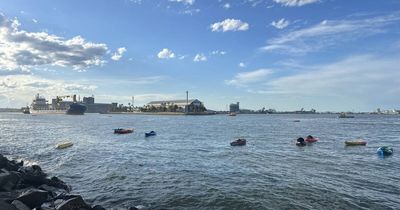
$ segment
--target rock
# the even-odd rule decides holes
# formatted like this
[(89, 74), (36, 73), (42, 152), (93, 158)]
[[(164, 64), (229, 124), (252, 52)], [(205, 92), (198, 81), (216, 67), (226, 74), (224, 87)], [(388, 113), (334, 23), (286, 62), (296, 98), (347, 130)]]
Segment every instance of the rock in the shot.
[(80, 195), (68, 194), (63, 193), (63, 194), (58, 195), (55, 199), (69, 200), (70, 199), (78, 197), (82, 197)]
[(31, 190), (24, 193), (16, 199), (22, 202), (32, 209), (36, 207), (40, 207), (43, 203), (47, 201), (48, 197), (48, 193), (47, 191), (39, 190)]
[(18, 210), (31, 210), (31, 208), (30, 208), (22, 202), (18, 200), (14, 200), (11, 204), (15, 206)]
[(0, 200), (0, 209), (3, 210), (18, 210), (16, 207), (10, 204)]
[(105, 208), (100, 205), (96, 205), (91, 209), (94, 210), (107, 210)]
[(11, 201), (16, 199), (18, 196), (17, 192), (13, 191), (11, 192), (0, 192), (0, 201), (6, 201), (6, 202), (10, 201), (11, 204)]
[(85, 203), (81, 196), (77, 196), (79, 197), (72, 198), (63, 202), (58, 206), (57, 206), (56, 210), (89, 210), (92, 208), (87, 204)]
[(128, 210), (140, 210), (138, 208), (134, 207), (129, 207)]
[(7, 158), (0, 154), (0, 169), (4, 169), (3, 168), (8, 170), (9, 171), (16, 171), (23, 165), (23, 161), (22, 161), (18, 163), (15, 161), (14, 160), (10, 161)]
[(38, 186), (42, 184), (45, 184), (45, 179), (47, 175), (47, 174), (43, 172), (41, 168), (37, 165), (33, 165), (31, 166), (25, 167), (21, 167), (19, 170), (19, 171), (22, 175), (22, 177), (24, 184), (30, 184), (36, 186)]
[(57, 195), (61, 194), (62, 193), (60, 189), (52, 186), (49, 186), (45, 184), (41, 185), (37, 188), (41, 190), (47, 191), (50, 196), (54, 198), (58, 196)]
[(10, 172), (4, 169), (2, 169), (0, 175), (0, 190), (3, 191), (10, 191), (16, 187), (20, 181), (20, 174), (17, 172), (12, 171)]
[(5, 168), (6, 167), (8, 163), (8, 159), (2, 155), (0, 153), (0, 169)]
[(45, 179), (45, 184), (47, 184), (47, 185), (61, 189), (63, 189), (68, 192), (72, 191), (71, 190), (71, 187), (61, 180), (60, 179), (56, 177), (52, 177), (51, 179)]

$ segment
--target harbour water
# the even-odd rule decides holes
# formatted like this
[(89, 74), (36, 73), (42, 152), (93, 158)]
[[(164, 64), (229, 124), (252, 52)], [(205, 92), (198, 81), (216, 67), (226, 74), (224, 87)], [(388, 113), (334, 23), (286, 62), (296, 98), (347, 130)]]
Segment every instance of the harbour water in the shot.
[[(51, 175), (57, 176), (71, 185), (74, 193), (81, 194), (89, 202), (109, 207), (141, 206), (145, 209), (400, 209), (400, 116), (366, 115), (358, 115), (352, 119), (340, 119), (335, 115), (241, 115), (230, 117), (225, 115), (203, 116), (106, 115), (88, 113), (83, 116), (53, 115), (39, 115), (35, 116), (13, 113), (0, 113), (0, 153), (13, 158), (24, 159), (30, 164), (38, 164)], [(321, 139), (311, 146), (299, 147), (294, 145), (294, 138), (311, 134)], [(393, 146), (395, 154), (390, 157), (382, 158), (377, 156), (376, 149), (383, 145)], [(368, 141), (367, 146), (345, 147), (343, 141), (360, 138)], [(134, 134), (113, 135), (113, 128), (135, 128)], [(75, 146), (62, 150), (56, 150), (54, 145), (67, 140), (72, 141)], [(247, 138), (247, 145), (242, 147), (231, 147), (229, 143), (238, 138)], [(155, 129), (157, 136), (145, 138), (144, 133)]]

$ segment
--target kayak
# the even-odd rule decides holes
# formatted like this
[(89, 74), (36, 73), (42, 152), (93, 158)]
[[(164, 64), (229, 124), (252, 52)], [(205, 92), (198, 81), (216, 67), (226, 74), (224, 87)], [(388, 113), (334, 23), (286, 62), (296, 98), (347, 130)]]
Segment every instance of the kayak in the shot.
[(246, 139), (238, 139), (230, 143), (231, 146), (242, 146), (246, 145)]
[(388, 146), (381, 146), (383, 147), (379, 147), (377, 150), (377, 154), (381, 156), (388, 156), (393, 154), (393, 148)]
[(318, 138), (307, 138), (306, 137), (305, 142), (309, 143), (313, 143), (318, 141), (320, 139)]
[(56, 149), (63, 149), (73, 146), (73, 143), (71, 142), (63, 142), (65, 143), (61, 143), (56, 146)]
[(125, 129), (117, 128), (119, 129), (114, 129), (114, 134), (126, 134), (134, 132), (133, 131), (133, 129)]
[(150, 131), (149, 133), (145, 133), (145, 137), (154, 136), (156, 135), (156, 132), (154, 131)]
[(360, 140), (357, 140), (353, 141), (345, 141), (345, 145), (348, 146), (364, 146), (368, 143), (366, 141)]

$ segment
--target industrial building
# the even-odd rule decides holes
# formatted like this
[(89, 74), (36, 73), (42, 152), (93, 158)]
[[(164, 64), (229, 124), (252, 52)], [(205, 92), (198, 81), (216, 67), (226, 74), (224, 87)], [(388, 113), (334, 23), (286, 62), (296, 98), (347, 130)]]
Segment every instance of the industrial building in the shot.
[(83, 97), (82, 104), (86, 106), (87, 108), (87, 109), (86, 113), (106, 113), (110, 111), (112, 106), (111, 104), (99, 103), (95, 103), (95, 100), (93, 96), (91, 97)]
[(239, 103), (238, 101), (236, 104), (233, 103), (229, 105), (229, 111), (232, 113), (239, 113), (240, 112)]
[(155, 101), (149, 102), (146, 106), (149, 110), (162, 111), (183, 112), (202, 112), (206, 111), (206, 110), (202, 102), (197, 99), (190, 99), (186, 100), (173, 100), (159, 101)]

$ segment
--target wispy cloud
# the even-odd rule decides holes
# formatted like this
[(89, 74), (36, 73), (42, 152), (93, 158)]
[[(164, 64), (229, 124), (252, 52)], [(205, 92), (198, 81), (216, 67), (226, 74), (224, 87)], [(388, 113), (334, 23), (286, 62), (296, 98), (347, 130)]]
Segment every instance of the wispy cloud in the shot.
[(167, 49), (169, 48), (165, 48), (163, 49), (157, 54), (158, 58), (163, 59), (168, 59), (175, 58), (175, 54), (172, 51), (172, 50)]
[(107, 48), (106, 44), (99, 44), (85, 41), (85, 39), (79, 36), (69, 39), (49, 34), (45, 32), (29, 32), (19, 29), (20, 25), (19, 21), (17, 19), (11, 20), (0, 14), (0, 69), (11, 70), (21, 69), (22, 70), (28, 70), (36, 66), (41, 66), (48, 65), (52, 66), (71, 67), (74, 69), (82, 69), (94, 66), (98, 66), (103, 64), (106, 62), (103, 57), (107, 54)]
[(201, 11), (198, 7), (197, 9), (187, 9), (181, 12), (183, 14), (192, 15), (196, 13), (199, 13)]
[[(344, 105), (348, 107), (365, 107), (374, 108), (382, 106), (398, 105), (400, 101), (397, 97), (392, 97), (400, 94), (400, 83), (396, 78), (400, 78), (400, 71), (398, 71), (398, 62), (400, 59), (400, 55), (387, 57), (381, 57), (370, 55), (360, 55), (356, 56), (352, 56), (342, 60), (333, 63), (316, 66), (309, 66), (307, 69), (293, 75), (285, 76), (279, 78), (266, 81), (263, 88), (254, 92), (279, 97), (289, 96), (296, 99), (300, 103), (306, 103), (298, 98), (306, 97), (319, 98), (318, 106), (330, 107), (329, 103), (340, 101)], [(333, 107), (341, 107), (336, 102)], [(287, 103), (297, 103), (294, 101), (287, 101)], [(350, 104), (356, 102), (360, 104)]]
[(246, 64), (242, 62), (241, 62), (237, 65), (242, 68), (246, 67)]
[(210, 53), (212, 55), (225, 55), (226, 53), (226, 51), (219, 50), (215, 50)]
[(193, 60), (194, 62), (207, 61), (207, 58), (204, 54), (200, 53), (201, 54), (196, 54)]
[(281, 19), (278, 21), (274, 21), (270, 24), (273, 26), (278, 29), (282, 29), (287, 27), (290, 23), (289, 21), (284, 19), (283, 17), (282, 19)]
[(230, 3), (225, 3), (225, 5), (224, 3), (222, 7), (224, 7), (222, 8), (229, 9), (231, 7)]
[(111, 59), (116, 61), (120, 60), (125, 52), (127, 51), (125, 47), (121, 47), (123, 48), (118, 48), (117, 52), (115, 52), (111, 58)]
[(193, 5), (195, 2), (195, 0), (168, 0), (171, 2), (175, 2), (182, 3), (186, 5)]
[(269, 69), (258, 69), (258, 70), (246, 72), (242, 72), (235, 75), (233, 79), (229, 80), (225, 80), (225, 84), (230, 85), (241, 86), (245, 86), (248, 84), (255, 83), (259, 82), (264, 81), (267, 76), (273, 73), (273, 71)]
[(3, 98), (7, 99), (8, 102), (12, 102), (12, 106), (18, 105), (22, 106), (29, 102), (33, 98), (34, 94), (38, 93), (49, 96), (64, 95), (76, 93), (91, 95), (93, 91), (97, 89), (97, 86), (90, 84), (74, 82), (69, 82), (61, 80), (52, 80), (41, 78), (37, 76), (31, 75), (9, 75), (7, 76), (0, 76), (0, 94)]
[(214, 23), (210, 25), (211, 30), (217, 32), (236, 31), (245, 31), (249, 29), (249, 24), (238, 19), (226, 19), (222, 21)]
[(399, 12), (394, 14), (363, 19), (351, 20), (330, 20), (332, 21), (325, 20), (320, 23), (310, 27), (290, 32), (279, 37), (268, 40), (267, 45), (261, 48), (262, 50), (269, 51), (280, 51), (286, 53), (304, 53), (312, 51), (316, 51), (322, 48), (362, 37), (374, 35), (378, 33), (385, 33), (385, 28), (399, 22), (400, 18)]
[(293, 7), (298, 6), (298, 7), (303, 6), (305, 5), (319, 2), (319, 0), (273, 0), (273, 1), (282, 5), (285, 6)]

